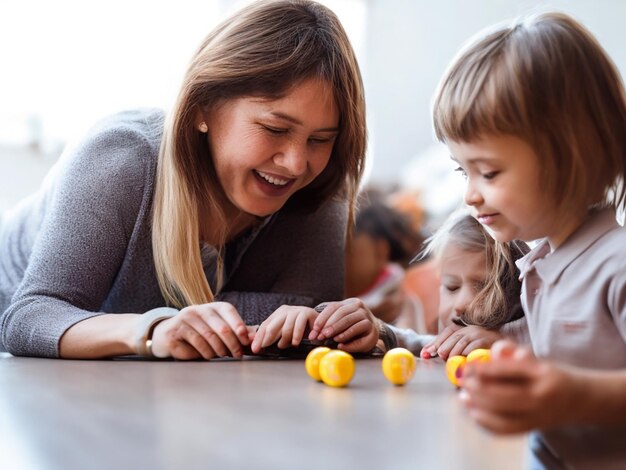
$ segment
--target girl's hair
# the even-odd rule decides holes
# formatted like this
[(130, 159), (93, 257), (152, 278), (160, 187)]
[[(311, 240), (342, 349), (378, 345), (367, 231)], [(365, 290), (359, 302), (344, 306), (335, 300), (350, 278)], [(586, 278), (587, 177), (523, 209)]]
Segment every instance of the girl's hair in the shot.
[[(307, 79), (317, 78), (330, 85), (340, 112), (340, 129), (327, 167), (313, 182), (293, 195), (288, 204), (297, 205), (299, 209), (312, 211), (334, 196), (341, 195), (348, 199), (350, 206), (349, 220), (353, 220), (356, 191), (363, 171), (366, 141), (365, 106), (362, 80), (356, 59), (348, 38), (337, 17), (326, 7), (309, 0), (259, 1), (241, 10), (210, 33), (196, 53), (186, 73), (180, 93), (165, 126), (159, 157), (154, 205), (152, 241), (157, 277), (162, 292), (167, 302), (178, 307), (214, 301), (214, 294), (205, 277), (200, 254), (200, 215), (211, 214), (211, 223), (222, 229), (217, 249), (223, 248), (228, 230), (224, 211), (227, 201), (213, 164), (206, 137), (196, 129), (196, 114), (224, 101), (246, 96), (259, 96), (274, 99), (284, 96), (295, 86)], [(218, 260), (218, 290), (221, 283), (221, 255)]]
[(510, 134), (527, 142), (538, 155), (542, 169), (542, 183), (555, 208), (570, 214), (577, 214), (593, 206), (624, 207), (626, 188), (623, 184), (626, 174), (626, 98), (621, 78), (614, 64), (590, 32), (569, 16), (559, 13), (545, 13), (521, 19), (511, 24), (484, 32), (467, 46), (454, 61), (442, 79), (434, 101), (434, 125), (437, 138), (442, 141), (469, 142), (489, 135)]
[(447, 246), (454, 244), (462, 250), (474, 253), (484, 253), (486, 266), (486, 282), (460, 318), (466, 324), (481, 326), (487, 328), (495, 328), (524, 315), (520, 304), (521, 285), (519, 278), (519, 270), (515, 264), (516, 260), (524, 256), (530, 249), (527, 244), (521, 241), (499, 242), (492, 238), (481, 224), (472, 216), (463, 211), (453, 213), (432, 237), (427, 240), (426, 254), (432, 254), (438, 264)]

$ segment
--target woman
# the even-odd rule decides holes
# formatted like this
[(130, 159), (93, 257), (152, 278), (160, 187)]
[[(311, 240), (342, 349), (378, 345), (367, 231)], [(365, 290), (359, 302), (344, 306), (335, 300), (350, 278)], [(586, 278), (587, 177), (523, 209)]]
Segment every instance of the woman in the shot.
[(370, 350), (378, 338), (370, 314), (356, 301), (328, 305), (324, 325), (314, 326), (314, 306), (323, 301), (343, 298), (343, 257), (345, 233), (363, 167), (366, 137), (362, 80), (354, 54), (343, 28), (331, 10), (311, 1), (258, 2), (240, 11), (211, 32), (192, 59), (175, 105), (167, 117), (159, 110), (138, 110), (113, 116), (94, 129), (78, 147), (66, 152), (40, 192), (5, 216), (0, 234), (0, 301), (2, 341), (9, 352), (18, 355), (73, 358), (95, 358), (131, 354), (186, 359), (240, 356), (256, 335), (249, 325), (259, 324), (272, 314), (270, 323), (261, 325), (264, 338), (252, 345), (255, 352), (280, 336), (282, 343), (298, 344), (306, 326), (344, 334), (341, 345), (349, 350)]

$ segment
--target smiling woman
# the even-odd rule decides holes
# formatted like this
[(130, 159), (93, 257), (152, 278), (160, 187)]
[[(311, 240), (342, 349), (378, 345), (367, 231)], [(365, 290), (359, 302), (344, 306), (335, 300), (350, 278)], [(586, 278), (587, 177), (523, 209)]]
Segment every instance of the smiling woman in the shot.
[[(343, 298), (344, 275), (343, 258), (347, 222), (351, 220), (354, 197), (363, 169), (366, 137), (363, 87), (354, 52), (340, 23), (331, 11), (311, 0), (257, 2), (239, 12), (212, 31), (194, 55), (174, 106), (168, 113), (154, 109), (127, 111), (105, 119), (76, 146), (67, 150), (38, 193), (5, 215), (0, 230), (0, 302), (2, 343), (12, 354), (53, 357), (92, 358), (131, 354), (186, 359), (240, 356), (248, 345), (256, 352), (278, 338), (280, 346), (300, 344), (308, 325), (312, 337), (330, 328), (345, 350), (371, 351), (378, 338), (371, 314), (355, 301), (329, 303), (319, 321), (315, 305)], [(253, 343), (258, 323), (264, 338)]]

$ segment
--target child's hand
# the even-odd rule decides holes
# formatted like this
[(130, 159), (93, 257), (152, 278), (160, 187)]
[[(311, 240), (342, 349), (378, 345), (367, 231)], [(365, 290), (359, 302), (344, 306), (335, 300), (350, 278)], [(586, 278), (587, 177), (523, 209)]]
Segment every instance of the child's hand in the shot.
[(376, 346), (379, 336), (375, 318), (371, 311), (365, 307), (362, 301), (356, 297), (339, 302), (330, 302), (319, 315), (315, 321), (309, 337), (310, 340), (322, 340), (330, 338), (339, 343), (338, 348), (348, 352), (369, 352)]
[(502, 338), (500, 333), (477, 326), (463, 326), (452, 324), (447, 327), (431, 342), (427, 344), (422, 348), (421, 355), (424, 359), (437, 355), (441, 357), (445, 360), (450, 356), (459, 355), (467, 355), (472, 351), (479, 348), (490, 348), (494, 343)]
[(576, 374), (546, 361), (536, 359), (528, 349), (506, 340), (497, 342), (492, 349), (491, 361), (483, 363), (470, 363), (465, 366), (461, 381), (462, 391), (460, 397), (474, 419), (482, 426), (491, 431), (504, 434), (528, 431), (532, 429), (552, 427), (572, 422), (576, 400), (584, 401), (584, 392), (580, 380), (576, 380)]
[(313, 308), (298, 306), (281, 306), (268, 317), (259, 327), (251, 344), (251, 348), (254, 353), (259, 353), (261, 349), (270, 346), (278, 340), (277, 346), (282, 349), (292, 346), (298, 346), (303, 338), (307, 324), (312, 330), (313, 324), (318, 314)]

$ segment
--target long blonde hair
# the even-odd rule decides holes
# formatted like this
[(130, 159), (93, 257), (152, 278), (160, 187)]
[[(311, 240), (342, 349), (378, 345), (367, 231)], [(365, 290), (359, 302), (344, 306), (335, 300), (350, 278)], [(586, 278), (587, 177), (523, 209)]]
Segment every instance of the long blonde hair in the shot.
[(492, 238), (482, 225), (473, 217), (465, 211), (457, 211), (450, 216), (432, 237), (427, 240), (423, 256), (432, 254), (438, 264), (447, 246), (454, 244), (464, 251), (471, 253), (484, 253), (486, 266), (486, 281), (461, 317), (464, 323), (489, 328), (496, 328), (522, 314), (520, 301), (521, 285), (519, 278), (519, 271), (514, 262), (529, 252), (529, 247), (523, 241), (499, 242)]
[(544, 13), (527, 17), (482, 33), (466, 47), (452, 63), (441, 82), (434, 101), (433, 119), (437, 138), (442, 141), (468, 142), (490, 135), (513, 135), (527, 142), (539, 157), (542, 173), (542, 186), (555, 207), (566, 214), (577, 215), (593, 206), (624, 207), (626, 188), (623, 183), (626, 178), (626, 96), (619, 72), (604, 50), (588, 30), (574, 19), (562, 13)]
[[(220, 230), (218, 250), (226, 243), (228, 227), (224, 211), (227, 201), (213, 164), (205, 134), (201, 134), (195, 127), (195, 116), (199, 109), (208, 109), (219, 102), (244, 96), (281, 97), (292, 87), (305, 79), (317, 77), (331, 84), (340, 113), (340, 129), (327, 167), (313, 182), (293, 195), (288, 204), (296, 204), (300, 210), (312, 211), (334, 196), (346, 197), (350, 204), (349, 223), (353, 220), (356, 192), (363, 171), (366, 141), (364, 90), (358, 64), (346, 33), (334, 13), (318, 3), (307, 0), (259, 1), (241, 10), (218, 26), (202, 43), (189, 66), (176, 102), (166, 122), (159, 155), (152, 223), (152, 244), (157, 277), (162, 294), (168, 303), (178, 307), (214, 301), (214, 294), (203, 270), (200, 248), (200, 214), (210, 214)], [(218, 256), (218, 287), (223, 257)]]

